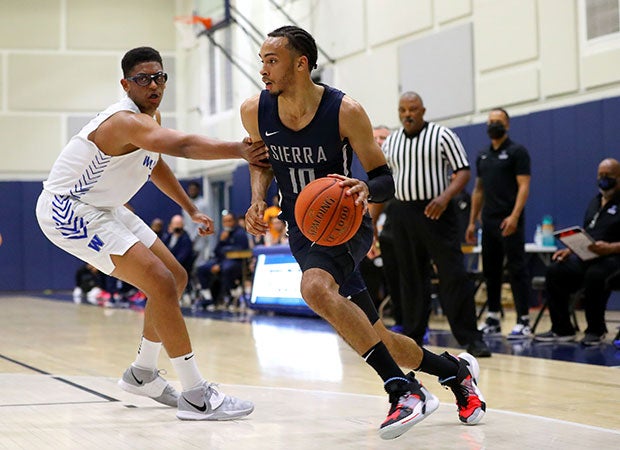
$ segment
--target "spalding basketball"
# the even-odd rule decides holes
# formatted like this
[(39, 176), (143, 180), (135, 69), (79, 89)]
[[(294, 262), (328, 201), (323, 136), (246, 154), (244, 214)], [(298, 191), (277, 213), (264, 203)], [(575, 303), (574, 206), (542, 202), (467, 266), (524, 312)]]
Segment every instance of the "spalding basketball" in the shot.
[(347, 188), (340, 187), (338, 178), (325, 177), (313, 181), (304, 187), (297, 198), (295, 206), (295, 218), (298, 226), (304, 235), (311, 241), (323, 246), (336, 246), (348, 241), (359, 229), (363, 216), (363, 205), (355, 205), (356, 196), (345, 196)]

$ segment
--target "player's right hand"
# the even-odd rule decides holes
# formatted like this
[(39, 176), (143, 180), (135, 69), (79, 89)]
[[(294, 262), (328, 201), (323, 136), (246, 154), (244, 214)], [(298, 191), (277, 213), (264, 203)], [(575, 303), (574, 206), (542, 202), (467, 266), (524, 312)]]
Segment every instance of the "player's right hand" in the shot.
[(267, 204), (263, 201), (259, 201), (252, 204), (247, 211), (245, 217), (246, 226), (246, 230), (251, 234), (255, 236), (264, 235), (266, 234), (269, 228), (268, 223), (263, 220), (264, 216), (265, 209), (267, 208)]

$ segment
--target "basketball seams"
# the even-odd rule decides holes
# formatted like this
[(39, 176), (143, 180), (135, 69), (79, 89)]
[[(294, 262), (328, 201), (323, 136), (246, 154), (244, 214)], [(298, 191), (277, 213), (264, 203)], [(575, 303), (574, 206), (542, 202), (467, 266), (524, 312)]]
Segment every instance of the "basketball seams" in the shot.
[[(317, 242), (321, 240), (325, 234), (326, 231), (330, 229), (332, 222), (337, 215), (337, 208), (332, 207), (330, 210), (331, 214), (325, 226), (324, 226), (320, 236), (316, 239)], [(337, 199), (336, 205), (340, 204), (342, 201), (345, 190), (341, 188), (339, 194), (338, 201)], [(335, 183), (331, 185), (330, 185), (328, 189), (332, 189), (334, 187)]]
[(324, 177), (313, 181), (304, 187), (297, 197), (295, 207), (295, 218), (300, 231), (311, 241), (319, 245), (330, 246), (340, 245), (351, 239), (359, 228), (363, 219), (362, 209), (360, 205), (355, 204), (356, 196), (346, 196), (347, 188), (343, 188), (339, 185), (340, 179), (329, 177)]
[[(301, 221), (296, 221), (298, 222), (298, 226), (302, 232), (306, 229), (306, 220), (310, 212), (313, 208), (315, 204), (321, 197), (321, 195), (333, 187), (337, 180), (330, 178), (327, 179), (331, 180), (335, 180), (331, 184), (322, 188), (321, 190), (314, 194), (314, 197), (310, 203), (303, 212), (302, 219)], [(324, 225), (319, 237), (314, 240), (318, 241), (322, 236), (327, 228), (327, 225)], [(331, 207), (329, 210), (330, 216), (330, 221), (334, 214), (334, 211)], [(310, 218), (310, 222), (312, 222), (313, 218)]]

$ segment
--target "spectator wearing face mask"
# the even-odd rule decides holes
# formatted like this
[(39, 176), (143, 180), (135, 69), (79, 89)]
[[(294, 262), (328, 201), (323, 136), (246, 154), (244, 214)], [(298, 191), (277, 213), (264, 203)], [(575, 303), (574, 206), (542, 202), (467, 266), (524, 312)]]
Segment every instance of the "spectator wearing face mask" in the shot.
[(214, 299), (216, 304), (221, 303), (230, 298), (230, 292), (235, 286), (236, 281), (242, 279), (242, 260), (237, 258), (233, 259), (226, 258), (229, 252), (249, 249), (249, 241), (245, 230), (239, 226), (234, 214), (230, 212), (225, 212), (222, 217), (222, 230), (212, 256), (206, 263), (198, 267), (197, 273), (203, 292), (203, 296), (207, 300)]
[(194, 258), (194, 253), (192, 247), (192, 242), (188, 234), (184, 228), (184, 221), (182, 215), (176, 215), (171, 218), (168, 229), (168, 234), (164, 237), (163, 241), (174, 256), (190, 275)]

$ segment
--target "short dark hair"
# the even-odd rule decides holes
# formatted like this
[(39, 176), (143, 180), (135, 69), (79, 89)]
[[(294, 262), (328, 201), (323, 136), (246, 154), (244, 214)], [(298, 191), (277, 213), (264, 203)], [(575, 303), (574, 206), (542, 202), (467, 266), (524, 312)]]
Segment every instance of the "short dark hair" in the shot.
[(310, 72), (317, 67), (318, 52), (315, 40), (308, 32), (297, 26), (288, 25), (276, 29), (268, 34), (269, 37), (286, 37), (288, 40), (287, 48), (291, 49), (303, 56), (307, 56), (309, 69)]
[(124, 56), (121, 63), (124, 77), (127, 77), (136, 65), (145, 62), (157, 62), (164, 67), (160, 53), (156, 50), (150, 47), (138, 47), (128, 51)]
[(491, 110), (492, 111), (498, 111), (502, 112), (505, 116), (507, 120), (508, 123), (510, 123), (510, 117), (508, 113), (504, 108), (500, 107), (496, 107)]

